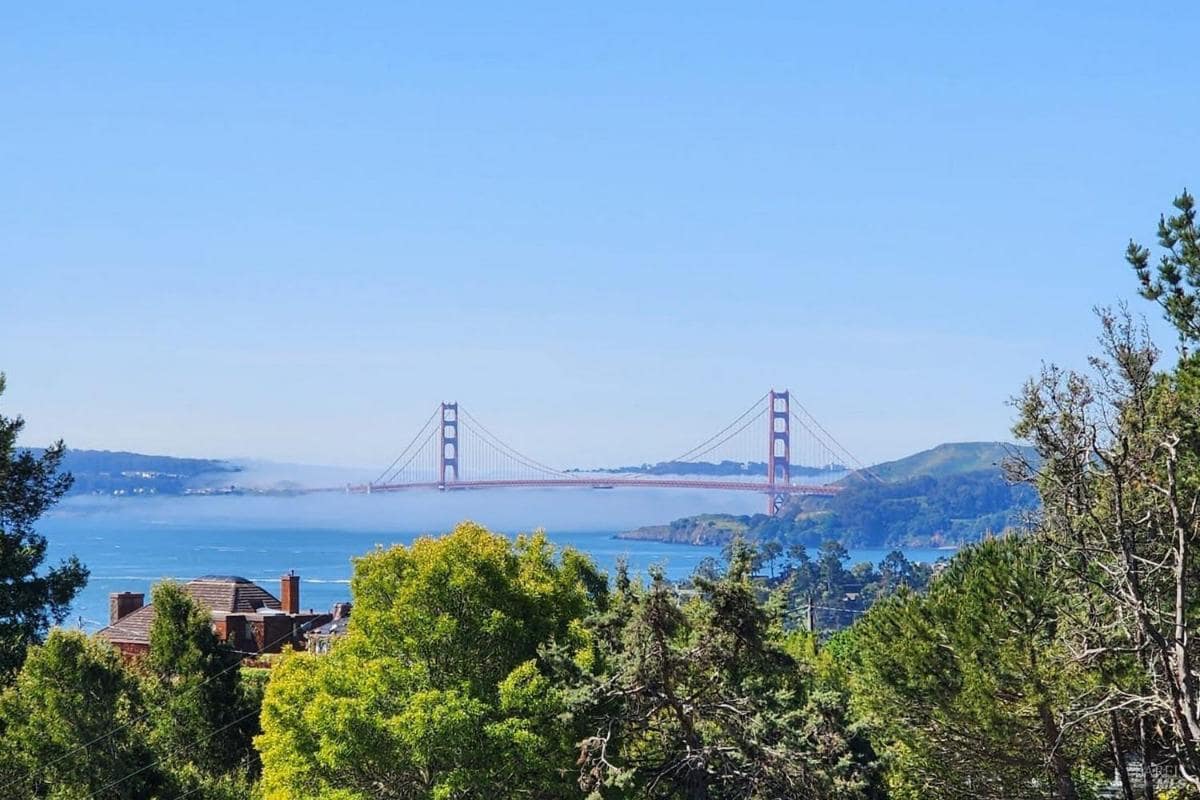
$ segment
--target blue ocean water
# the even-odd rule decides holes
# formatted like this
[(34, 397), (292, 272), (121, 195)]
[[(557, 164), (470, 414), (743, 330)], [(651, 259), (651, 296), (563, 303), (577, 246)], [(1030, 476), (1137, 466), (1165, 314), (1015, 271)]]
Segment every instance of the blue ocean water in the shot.
[[(685, 577), (707, 556), (719, 556), (720, 548), (615, 539), (615, 532), (633, 527), (626, 519), (628, 506), (611, 510), (609, 527), (604, 527), (605, 508), (578, 520), (552, 510), (564, 499), (533, 497), (524, 509), (530, 525), (512, 525), (512, 508), (490, 516), (481, 508), (455, 508), (441, 520), (441, 509), (419, 514), (422, 501), (386, 499), (368, 506), (362, 498), (313, 501), (309, 498), (178, 498), (69, 501), (41, 521), (37, 529), (49, 538), (51, 562), (74, 553), (91, 571), (90, 581), (76, 601), (66, 625), (93, 630), (107, 623), (109, 593), (121, 591), (149, 592), (152, 583), (165, 578), (184, 580), (204, 574), (241, 575), (278, 594), (280, 575), (294, 569), (301, 577), (301, 607), (327, 611), (337, 601), (349, 600), (353, 558), (379, 546), (409, 543), (420, 534), (446, 531), (467, 515), (509, 535), (536, 527), (539, 520), (550, 518), (545, 531), (554, 543), (587, 552), (609, 574), (622, 556), (634, 571), (643, 573), (652, 565), (660, 565), (671, 578)], [(881, 560), (886, 550), (852, 550), (851, 562)], [(932, 561), (948, 553), (935, 550), (907, 550), (910, 559)], [(397, 513), (380, 514), (380, 507)]]

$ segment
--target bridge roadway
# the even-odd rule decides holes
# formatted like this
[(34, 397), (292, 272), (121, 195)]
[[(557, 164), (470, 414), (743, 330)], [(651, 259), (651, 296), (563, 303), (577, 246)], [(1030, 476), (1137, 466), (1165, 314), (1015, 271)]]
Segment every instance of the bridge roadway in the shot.
[(765, 481), (718, 481), (675, 478), (599, 477), (496, 480), (460, 480), (443, 484), (436, 482), (390, 484), (363, 484), (346, 486), (344, 491), (351, 493), (395, 492), (413, 490), (453, 490), (507, 488), (545, 488), (574, 487), (600, 489), (627, 487), (744, 491), (778, 495), (834, 496), (842, 490), (842, 486), (828, 485), (778, 483), (772, 484)]

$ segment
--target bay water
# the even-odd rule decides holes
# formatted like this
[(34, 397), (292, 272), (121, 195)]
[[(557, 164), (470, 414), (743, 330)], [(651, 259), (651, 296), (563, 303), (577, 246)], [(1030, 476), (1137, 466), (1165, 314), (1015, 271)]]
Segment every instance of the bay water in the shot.
[[(187, 580), (204, 574), (245, 576), (278, 596), (280, 576), (292, 569), (301, 576), (301, 608), (327, 611), (337, 601), (349, 600), (353, 558), (379, 547), (411, 543), (417, 536), (446, 532), (462, 519), (471, 518), (507, 535), (542, 527), (553, 543), (587, 552), (600, 567), (611, 574), (619, 558), (625, 558), (633, 572), (643, 574), (656, 564), (671, 578), (687, 577), (705, 557), (720, 557), (720, 548), (614, 538), (620, 531), (722, 506), (730, 513), (751, 513), (754, 508), (742, 498), (744, 508), (731, 507), (727, 497), (664, 497), (659, 494), (558, 492), (481, 492), (462, 499), (439, 494), (380, 497), (287, 497), (73, 498), (61, 504), (36, 526), (50, 541), (50, 562), (75, 554), (92, 574), (63, 625), (94, 631), (108, 622), (108, 593), (128, 591), (149, 593), (152, 584), (163, 579)], [(881, 560), (887, 549), (851, 549), (850, 563)], [(949, 554), (946, 550), (905, 549), (910, 560), (931, 561)]]

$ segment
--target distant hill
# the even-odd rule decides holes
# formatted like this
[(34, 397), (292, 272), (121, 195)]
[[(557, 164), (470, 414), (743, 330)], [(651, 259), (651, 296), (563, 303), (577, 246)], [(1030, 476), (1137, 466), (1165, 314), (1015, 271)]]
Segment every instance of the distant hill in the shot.
[(798, 496), (789, 501), (777, 516), (755, 515), (699, 515), (676, 520), (667, 525), (649, 526), (625, 533), (621, 537), (701, 544), (722, 543), (738, 533), (752, 538), (815, 546), (829, 538), (853, 547), (958, 545), (1021, 524), (1024, 515), (1038, 507), (1037, 493), (1029, 486), (1008, 484), (1000, 465), (1010, 454), (1033, 455), (1028, 449), (997, 442), (945, 443), (896, 461), (887, 462), (843, 478), (844, 491), (833, 497)]
[(868, 472), (884, 481), (897, 481), (926, 476), (939, 478), (981, 470), (998, 469), (1004, 460), (1015, 454), (1019, 454), (1031, 459), (1036, 457), (1032, 448), (1001, 442), (958, 442), (940, 444), (932, 448), (893, 461), (885, 462), (869, 467)]
[(228, 484), (232, 475), (241, 471), (241, 467), (222, 460), (173, 457), (118, 451), (80, 450), (69, 449), (64, 458), (63, 469), (74, 476), (75, 481), (70, 493), (74, 495), (176, 495), (221, 484)]

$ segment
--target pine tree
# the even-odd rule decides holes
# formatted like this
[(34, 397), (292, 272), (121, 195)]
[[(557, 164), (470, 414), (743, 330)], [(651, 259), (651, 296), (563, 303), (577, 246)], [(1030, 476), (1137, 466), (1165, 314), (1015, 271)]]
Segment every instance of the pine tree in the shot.
[(155, 615), (150, 632), (150, 655), (138, 665), (143, 674), (142, 683), (150, 711), (147, 723), (149, 741), (165, 765), (180, 776), (191, 770), (196, 775), (215, 778), (239, 770), (253, 775), (259, 770), (251, 739), (257, 732), (257, 706), (243, 690), (238, 656), (226, 645), (217, 641), (210, 619), (180, 585), (166, 581), (154, 586), (152, 598)]
[(646, 587), (625, 580), (610, 609), (590, 622), (597, 650), (588, 668), (577, 671), (571, 696), (575, 715), (585, 723), (587, 735), (580, 744), (580, 787), (596, 797), (661, 798), (674, 797), (761, 800), (784, 797), (856, 798), (869, 796), (874, 766), (868, 745), (848, 727), (840, 698), (815, 689), (810, 670), (788, 652), (782, 627), (782, 597), (761, 602), (760, 588), (751, 577), (753, 553), (744, 543), (734, 542), (728, 572), (716, 580), (694, 576), (699, 595), (684, 601), (660, 573)]
[[(17, 439), (24, 426), (22, 418), (0, 416), (0, 685), (8, 682), (24, 660), (27, 647), (41, 641), (52, 624), (59, 624), (68, 616), (70, 603), (86, 583), (88, 572), (74, 556), (49, 569), (43, 569), (47, 547), (47, 539), (34, 531), (34, 523), (66, 493), (72, 482), (71, 475), (59, 472), (65, 449), (61, 440), (39, 455), (17, 446)], [(5, 391), (5, 377), (0, 372), (0, 396)]]
[(1051, 577), (1051, 554), (1037, 541), (1009, 538), (986, 541), (959, 554), (923, 595), (903, 592), (874, 606), (851, 632), (856, 660), (852, 679), (856, 711), (887, 745), (891, 779), (899, 797), (1075, 800), (1080, 796), (1073, 771), (1083, 745), (1078, 728), (1068, 737), (1066, 727), (1073, 701), (1087, 686), (1087, 675), (1069, 658), (1060, 628), (1068, 600)]

